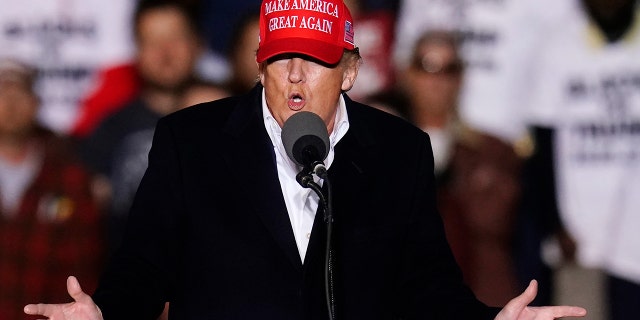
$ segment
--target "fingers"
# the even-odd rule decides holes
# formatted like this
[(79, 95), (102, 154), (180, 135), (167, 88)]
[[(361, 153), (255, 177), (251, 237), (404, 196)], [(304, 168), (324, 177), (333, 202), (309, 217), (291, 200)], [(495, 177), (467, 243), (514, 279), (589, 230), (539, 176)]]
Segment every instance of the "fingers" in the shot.
[(522, 294), (511, 300), (501, 311), (496, 317), (497, 320), (516, 319), (554, 319), (566, 317), (582, 317), (587, 313), (584, 308), (573, 306), (557, 306), (535, 307), (527, 307), (535, 298), (537, 293), (538, 285), (537, 280), (532, 280), (529, 285)]
[(580, 307), (574, 306), (545, 306), (543, 307), (529, 307), (528, 309), (534, 312), (535, 318), (530, 319), (558, 319), (568, 317), (584, 317), (587, 313), (586, 309)]
[[(46, 304), (40, 303), (38, 304), (30, 304), (26, 305), (23, 309), (24, 313), (31, 315), (40, 315), (48, 317), (51, 317), (56, 310), (58, 308), (62, 305), (52, 304)], [(70, 296), (76, 301), (82, 301), (91, 298), (83, 292), (78, 281), (74, 276), (70, 276), (67, 280), (67, 289)]]
[(557, 306), (555, 307), (549, 307), (552, 309), (551, 312), (553, 314), (554, 318), (569, 317), (580, 317), (585, 316), (587, 312), (586, 309), (580, 307), (572, 306)]
[(25, 314), (34, 315), (42, 315), (47, 317), (51, 316), (52, 310), (53, 312), (51, 305), (45, 304), (39, 303), (41, 304), (29, 304), (25, 306), (23, 310)]
[[(94, 303), (91, 297), (81, 290), (82, 289), (76, 277), (71, 276), (67, 278), (67, 291), (71, 297), (75, 302), (64, 304), (45, 304), (41, 303), (37, 304), (29, 304), (25, 306), (23, 310), (26, 314), (33, 315), (41, 315), (52, 319), (66, 312), (65, 310), (84, 310), (86, 311), (79, 311), (81, 314), (88, 311), (92, 313), (97, 312), (97, 316), (101, 316), (101, 311)], [(96, 310), (89, 310), (93, 306)]]
[[(547, 314), (551, 314), (553, 318), (570, 317), (581, 317), (587, 314), (586, 309), (580, 307), (572, 306), (554, 306), (552, 307), (542, 307), (537, 309), (544, 309)], [(513, 299), (509, 304), (512, 302), (524, 308), (532, 302), (535, 298), (537, 293), (538, 285), (537, 280), (532, 280), (529, 285), (523, 293), (519, 296)]]

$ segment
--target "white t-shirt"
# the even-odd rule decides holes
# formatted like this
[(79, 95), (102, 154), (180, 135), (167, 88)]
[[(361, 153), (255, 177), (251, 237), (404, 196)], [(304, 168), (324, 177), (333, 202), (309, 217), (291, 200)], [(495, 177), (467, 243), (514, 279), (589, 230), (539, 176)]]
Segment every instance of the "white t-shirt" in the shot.
[(609, 44), (603, 42), (598, 30), (589, 21), (582, 10), (576, 6), (575, 10), (569, 10), (541, 38), (534, 54), (529, 55), (531, 85), (520, 89), (521, 97), (514, 96), (514, 102), (526, 103), (527, 111), (525, 118), (528, 123), (553, 128), (556, 132), (554, 146), (558, 204), (562, 221), (577, 241), (579, 262), (587, 266), (600, 267), (617, 276), (640, 283), (640, 186), (640, 58), (640, 20), (636, 19), (633, 29), (624, 40)]
[(12, 218), (17, 215), (24, 196), (26, 192), (36, 178), (42, 165), (43, 155), (38, 151), (36, 147), (31, 147), (28, 151), (24, 160), (19, 163), (12, 163), (1, 157), (0, 158), (0, 202), (2, 205), (2, 212), (5, 218)]

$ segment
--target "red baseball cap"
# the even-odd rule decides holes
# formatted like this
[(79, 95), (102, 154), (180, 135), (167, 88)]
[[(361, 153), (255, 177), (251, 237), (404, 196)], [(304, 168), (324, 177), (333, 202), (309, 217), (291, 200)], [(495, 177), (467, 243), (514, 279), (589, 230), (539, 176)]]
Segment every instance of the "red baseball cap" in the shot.
[(335, 64), (339, 62), (345, 49), (354, 50), (354, 31), (353, 20), (347, 7), (342, 0), (264, 0), (261, 4), (259, 46), (257, 53), (257, 62), (260, 63), (276, 55), (287, 53), (297, 53), (306, 55), (329, 64)]

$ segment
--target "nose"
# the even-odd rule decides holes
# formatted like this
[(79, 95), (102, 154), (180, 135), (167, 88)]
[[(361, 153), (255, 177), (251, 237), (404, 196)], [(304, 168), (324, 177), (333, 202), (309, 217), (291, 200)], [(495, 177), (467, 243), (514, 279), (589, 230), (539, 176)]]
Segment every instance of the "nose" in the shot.
[(289, 74), (288, 78), (291, 83), (295, 83), (304, 82), (305, 80), (304, 64), (304, 60), (300, 58), (296, 57), (295, 57), (291, 59), (290, 60), (288, 64), (288, 74)]

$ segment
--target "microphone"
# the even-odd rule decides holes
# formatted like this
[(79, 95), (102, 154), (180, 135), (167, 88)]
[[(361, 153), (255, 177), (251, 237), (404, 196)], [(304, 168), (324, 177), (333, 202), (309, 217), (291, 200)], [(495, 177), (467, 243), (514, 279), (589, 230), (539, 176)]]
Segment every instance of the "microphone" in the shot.
[(304, 169), (298, 174), (297, 179), (300, 184), (304, 187), (308, 187), (309, 178), (313, 182), (311, 175), (313, 172), (321, 178), (326, 178), (327, 170), (322, 161), (327, 157), (329, 150), (329, 138), (326, 125), (322, 119), (314, 113), (306, 111), (300, 111), (288, 118), (283, 125), (281, 138), (287, 154), (296, 164), (303, 166)]
[[(332, 230), (333, 222), (331, 188), (326, 168), (323, 162), (329, 151), (329, 138), (326, 126), (323, 120), (313, 112), (301, 111), (292, 115), (283, 125), (281, 137), (287, 154), (292, 160), (304, 168), (296, 176), (297, 181), (303, 188), (310, 188), (315, 191), (324, 207), (324, 219), (327, 224), (326, 235), (325, 270), (325, 296), (330, 319), (334, 319), (335, 308), (334, 281), (334, 260), (332, 246)], [(327, 188), (327, 195), (324, 194), (318, 184), (313, 181), (312, 173), (324, 180)]]

